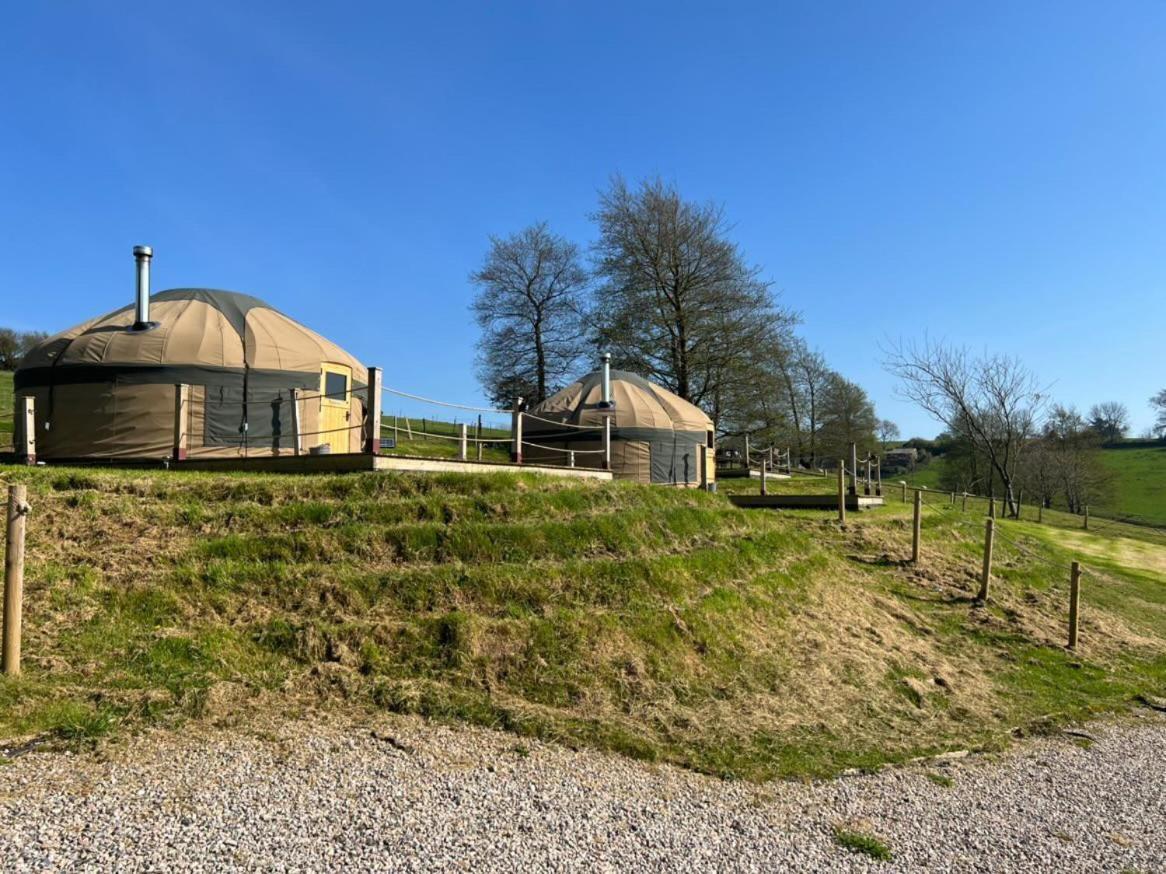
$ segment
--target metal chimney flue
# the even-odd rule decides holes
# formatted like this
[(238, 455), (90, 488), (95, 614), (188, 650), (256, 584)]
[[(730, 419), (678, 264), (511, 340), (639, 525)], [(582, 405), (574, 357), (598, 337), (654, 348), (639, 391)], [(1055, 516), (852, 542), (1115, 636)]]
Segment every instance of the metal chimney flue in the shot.
[(602, 370), (602, 399), (600, 405), (603, 409), (613, 407), (611, 388), (610, 366), (611, 356), (610, 352), (605, 352), (601, 354)]
[(150, 263), (153, 255), (151, 246), (139, 245), (132, 248), (136, 264), (136, 274), (137, 278), (136, 289), (135, 321), (132, 329), (138, 331), (147, 330), (155, 326), (150, 320)]

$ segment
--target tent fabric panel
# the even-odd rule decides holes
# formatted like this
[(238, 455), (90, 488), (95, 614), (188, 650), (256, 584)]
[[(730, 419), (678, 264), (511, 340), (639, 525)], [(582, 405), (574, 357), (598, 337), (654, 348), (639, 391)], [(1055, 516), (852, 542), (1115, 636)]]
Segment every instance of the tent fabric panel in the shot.
[(622, 479), (626, 479), (645, 484), (652, 483), (652, 454), (650, 444), (645, 441), (632, 441), (622, 440), (613, 443), (611, 448), (613, 473)]

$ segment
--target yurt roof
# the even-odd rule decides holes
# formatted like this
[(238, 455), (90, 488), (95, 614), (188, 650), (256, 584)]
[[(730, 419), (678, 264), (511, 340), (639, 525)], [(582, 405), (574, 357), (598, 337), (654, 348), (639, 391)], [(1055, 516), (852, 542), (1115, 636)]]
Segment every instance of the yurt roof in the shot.
[[(702, 432), (712, 429), (712, 421), (702, 410), (677, 395), (637, 374), (619, 370), (610, 370), (611, 391), (613, 408), (601, 408), (603, 375), (602, 369), (586, 375), (532, 408), (530, 413), (558, 422), (580, 425), (601, 424), (606, 413), (611, 413), (614, 427), (621, 428), (630, 427)], [(528, 427), (536, 432), (543, 423), (533, 420)]]
[(149, 367), (181, 365), (234, 369), (244, 368), (278, 371), (318, 371), (322, 361), (348, 365), (359, 375), (364, 365), (340, 347), (256, 297), (232, 291), (196, 288), (181, 288), (160, 292), (150, 297), (150, 319), (158, 324), (152, 330), (133, 331), (134, 305), (129, 305), (60, 333), (39, 344), (23, 359), (21, 371), (33, 371), (44, 367), (102, 366)]

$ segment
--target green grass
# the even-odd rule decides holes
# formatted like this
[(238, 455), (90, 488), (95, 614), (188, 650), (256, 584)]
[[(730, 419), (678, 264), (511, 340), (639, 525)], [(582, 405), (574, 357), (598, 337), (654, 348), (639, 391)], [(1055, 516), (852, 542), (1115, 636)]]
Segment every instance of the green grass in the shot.
[(10, 449), (12, 445), (14, 405), (13, 373), (8, 371), (0, 371), (0, 451)]
[(868, 856), (879, 861), (889, 861), (893, 858), (893, 854), (889, 846), (876, 836), (867, 833), (844, 828), (840, 826), (835, 826), (833, 832), (834, 839), (838, 845), (852, 852)]
[(1166, 446), (1151, 448), (1123, 449), (1107, 449), (1102, 451), (1102, 461), (1115, 477), (1113, 497), (1098, 509), (1107, 515), (1166, 527)]
[[(411, 713), (677, 764), (728, 778), (822, 776), (959, 748), (999, 749), (1014, 728), (1057, 724), (1130, 707), (1137, 695), (1166, 695), (1166, 593), (1155, 561), (1166, 561), (1166, 543), (1067, 530), (1073, 520), (1001, 521), (991, 604), (972, 606), (984, 508), (960, 512), (929, 498), (925, 507), (925, 568), (917, 572), (900, 561), (910, 550), (909, 507), (894, 500), (839, 529), (826, 514), (736, 510), (722, 494), (628, 484), (545, 479), (528, 474), (295, 476), (5, 467), (0, 481), (24, 480), (30, 489), (24, 676), (0, 679), (0, 737), (48, 734), (78, 743), (149, 724), (321, 707)], [(1061, 648), (1068, 563), (1088, 549), (1081, 647), (1072, 654)], [(771, 489), (832, 491), (836, 480), (810, 477), (771, 481)], [(722, 492), (758, 487), (756, 483), (724, 481)]]

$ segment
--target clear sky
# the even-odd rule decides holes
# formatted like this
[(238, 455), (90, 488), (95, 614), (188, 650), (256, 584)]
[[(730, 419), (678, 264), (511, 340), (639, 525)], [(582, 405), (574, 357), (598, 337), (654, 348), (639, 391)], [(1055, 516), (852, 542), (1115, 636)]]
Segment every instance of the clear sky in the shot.
[(467, 275), (482, 259), (489, 239), (540, 219), (585, 245), (596, 235), (588, 216), (611, 174), (664, 176), (691, 198), (723, 202), (742, 246), (803, 318), (802, 334), (909, 434), (933, 435), (937, 425), (896, 397), (878, 346), (889, 337), (929, 335), (1023, 357), (1060, 399), (1083, 406), (1113, 398), (1129, 405), (1138, 432), (1152, 420), (1146, 399), (1166, 384), (1166, 5), (1160, 2), (840, 3), (305, 3), (233, 1), (185, 4), (5, 3), (0, 13), (0, 324), (55, 331), (130, 301), (133, 290), (132, 244), (155, 246), (154, 289), (204, 285), (254, 293), (386, 370), (387, 384), (431, 396), (478, 403)]

